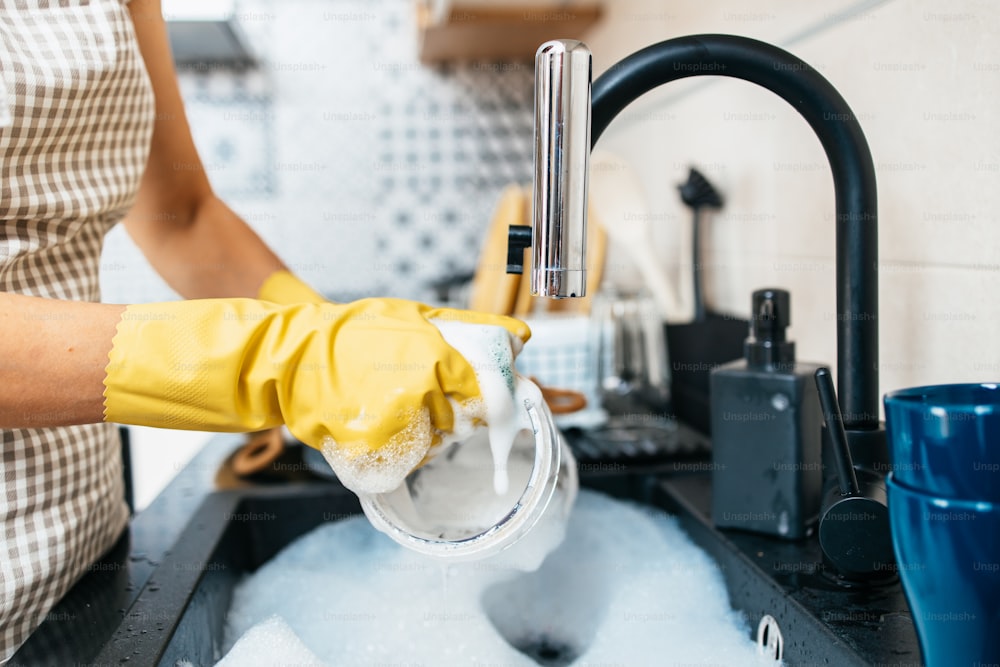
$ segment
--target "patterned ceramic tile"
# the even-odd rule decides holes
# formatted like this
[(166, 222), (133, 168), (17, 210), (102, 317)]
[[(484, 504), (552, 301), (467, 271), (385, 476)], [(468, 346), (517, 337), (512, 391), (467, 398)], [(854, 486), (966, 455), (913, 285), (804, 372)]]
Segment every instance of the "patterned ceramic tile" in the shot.
[[(430, 67), (419, 63), (412, 3), (407, 0), (343, 0), (338, 2), (242, 0), (235, 15), (260, 66), (246, 71), (206, 68), (182, 71), (180, 81), (194, 137), (216, 191), (313, 284), (329, 294), (357, 296), (376, 294), (435, 300), (430, 284), (446, 276), (473, 272), (480, 242), (501, 189), (508, 183), (530, 181), (532, 153), (532, 73), (529, 65), (472, 62)], [(166, 288), (145, 270), (118, 271), (104, 281), (108, 300), (161, 298)], [(107, 250), (131, 268), (141, 261), (126, 237), (112, 237)]]

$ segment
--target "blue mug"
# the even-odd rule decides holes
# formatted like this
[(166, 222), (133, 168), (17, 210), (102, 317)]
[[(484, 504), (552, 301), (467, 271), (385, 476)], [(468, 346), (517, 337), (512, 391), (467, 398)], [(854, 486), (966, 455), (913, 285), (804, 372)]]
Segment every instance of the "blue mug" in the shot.
[(900, 482), (894, 471), (887, 479), (888, 506), (893, 543), (900, 578), (915, 624), (926, 667), (969, 667), (1000, 664), (1000, 503), (943, 498), (921, 492)]
[(914, 489), (939, 497), (981, 501), (1000, 502), (1000, 384), (953, 384), (909, 388), (889, 393), (884, 398), (887, 436), (890, 450), (890, 467), (896, 480)]

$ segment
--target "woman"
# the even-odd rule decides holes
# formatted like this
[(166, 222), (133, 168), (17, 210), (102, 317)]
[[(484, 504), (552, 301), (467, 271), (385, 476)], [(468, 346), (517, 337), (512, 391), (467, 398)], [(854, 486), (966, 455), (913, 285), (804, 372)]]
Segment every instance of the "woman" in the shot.
[[(0, 332), (3, 358), (0, 390), (0, 663), (7, 660), (88, 566), (114, 543), (127, 523), (116, 422), (201, 430), (250, 431), (285, 424), (300, 440), (317, 447), (331, 437), (342, 460), (358, 462), (417, 423), (419, 436), (410, 438), (402, 463), (412, 469), (453, 419), (451, 404), (480, 396), (470, 364), (445, 342), (429, 319), (446, 318), (507, 327), (516, 348), (530, 334), (521, 322), (390, 299), (370, 299), (344, 305), (330, 304), (289, 273), (272, 251), (212, 192), (189, 134), (158, 0), (19, 0), (5, 3), (0, 13)], [(120, 220), (156, 270), (188, 301), (126, 306), (99, 304), (98, 271), (103, 235)]]

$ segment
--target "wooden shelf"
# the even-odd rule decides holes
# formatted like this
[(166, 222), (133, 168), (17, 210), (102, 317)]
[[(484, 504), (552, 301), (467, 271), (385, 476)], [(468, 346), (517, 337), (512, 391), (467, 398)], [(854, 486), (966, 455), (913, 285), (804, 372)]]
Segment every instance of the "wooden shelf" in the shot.
[(420, 60), (428, 64), (459, 60), (532, 61), (538, 47), (546, 41), (553, 39), (582, 39), (587, 29), (597, 22), (603, 13), (599, 2), (558, 6), (549, 6), (506, 4), (500, 8), (469, 4), (464, 6), (460, 1), (452, 4), (444, 21), (435, 23), (425, 3), (418, 3), (418, 27), (420, 31)]

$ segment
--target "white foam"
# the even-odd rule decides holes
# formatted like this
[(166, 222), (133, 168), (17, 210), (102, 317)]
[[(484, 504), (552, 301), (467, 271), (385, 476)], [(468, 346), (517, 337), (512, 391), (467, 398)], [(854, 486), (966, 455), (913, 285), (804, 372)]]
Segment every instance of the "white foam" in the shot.
[[(472, 366), (479, 385), (485, 410), (482, 416), (488, 427), (489, 444), (494, 464), (494, 489), (499, 496), (508, 492), (509, 481), (506, 472), (506, 462), (517, 433), (531, 426), (525, 411), (518, 408), (526, 398), (541, 401), (540, 393), (533, 384), (514, 374), (514, 354), (509, 333), (501, 327), (478, 325), (463, 322), (438, 320), (434, 322), (447, 343), (458, 351)], [(470, 434), (456, 431), (453, 437), (457, 440), (467, 439)], [(468, 412), (467, 407), (456, 405), (456, 412)]]
[(428, 411), (424, 409), (414, 410), (405, 429), (377, 447), (372, 447), (366, 442), (338, 443), (328, 436), (324, 437), (321, 443), (321, 452), (343, 485), (356, 493), (382, 493), (397, 488), (408, 474), (424, 460), (431, 448), (433, 432)]
[(324, 524), (286, 548), (237, 587), (227, 619), (226, 649), (248, 630), (278, 613), (305, 647), (328, 665), (395, 663), (444, 666), (480, 664), (533, 665), (537, 663), (511, 644), (556, 651), (562, 648), (576, 660), (553, 664), (671, 665), (680, 664), (773, 665), (757, 655), (747, 622), (729, 608), (725, 586), (717, 566), (681, 532), (675, 520), (645, 507), (622, 502), (582, 490), (569, 521), (565, 540), (536, 571), (526, 574), (511, 566), (513, 549), (485, 561), (446, 566), (446, 587), (442, 582), (442, 565), (405, 549), (378, 532), (362, 517)]
[(306, 647), (291, 628), (278, 616), (272, 616), (255, 625), (242, 636), (227, 654), (224, 659), (217, 663), (217, 667), (271, 667), (295, 665), (297, 667), (324, 667), (325, 663)]

